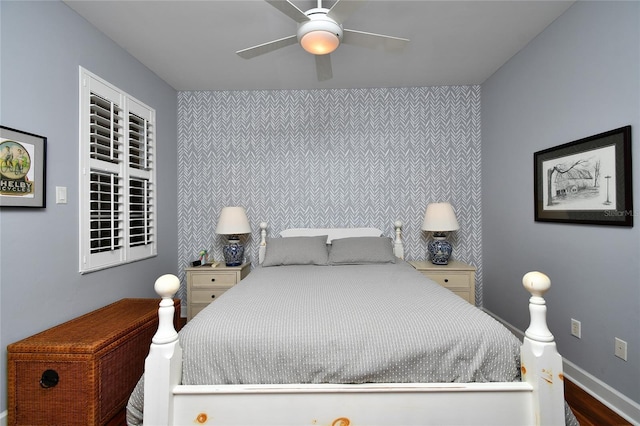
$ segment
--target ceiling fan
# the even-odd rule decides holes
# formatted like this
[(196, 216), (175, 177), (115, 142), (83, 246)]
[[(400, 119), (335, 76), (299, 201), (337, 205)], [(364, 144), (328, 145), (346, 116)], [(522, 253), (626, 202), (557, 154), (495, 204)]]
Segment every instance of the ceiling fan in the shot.
[(327, 80), (332, 78), (332, 68), (330, 54), (342, 43), (391, 51), (401, 51), (410, 40), (407, 39), (353, 30), (343, 28), (342, 24), (365, 0), (337, 0), (330, 9), (322, 7), (322, 0), (317, 0), (317, 7), (304, 12), (288, 0), (264, 0), (268, 3), (298, 23), (298, 29), (295, 35), (275, 40), (235, 52), (243, 58), (248, 59), (297, 43), (301, 45), (303, 49), (315, 56), (317, 76), (319, 81)]

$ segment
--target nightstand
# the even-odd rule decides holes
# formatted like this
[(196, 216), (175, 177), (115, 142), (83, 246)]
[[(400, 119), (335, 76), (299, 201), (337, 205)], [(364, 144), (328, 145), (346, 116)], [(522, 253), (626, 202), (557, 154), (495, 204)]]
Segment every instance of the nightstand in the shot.
[(435, 265), (428, 261), (408, 261), (412, 266), (426, 276), (442, 286), (447, 288), (473, 305), (475, 305), (475, 274), (476, 268), (465, 263), (453, 260), (446, 265)]
[(215, 268), (207, 265), (186, 268), (187, 290), (187, 321), (191, 320), (194, 316), (227, 290), (247, 276), (250, 270), (250, 263), (246, 263), (240, 266), (230, 267), (225, 266), (223, 262)]

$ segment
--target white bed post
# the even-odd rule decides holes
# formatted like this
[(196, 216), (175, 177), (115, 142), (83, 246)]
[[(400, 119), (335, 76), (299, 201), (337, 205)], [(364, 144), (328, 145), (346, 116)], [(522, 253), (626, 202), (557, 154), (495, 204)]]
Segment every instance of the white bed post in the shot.
[(397, 258), (404, 259), (404, 249), (402, 241), (402, 229), (403, 223), (399, 220), (394, 223), (395, 231), (394, 254)]
[(261, 239), (259, 247), (259, 264), (262, 264), (264, 260), (266, 249), (266, 232), (267, 224), (266, 222), (262, 222), (260, 223), (261, 233)]
[(542, 296), (550, 287), (550, 280), (546, 275), (539, 272), (530, 272), (523, 276), (523, 285), (531, 294), (529, 306), (531, 319), (529, 328), (525, 331), (525, 336), (521, 351), (521, 359), (522, 379), (533, 386), (534, 407), (537, 425), (561, 425), (565, 424), (564, 407), (564, 379), (562, 367), (562, 359), (557, 351), (553, 336), (548, 328), (546, 320), (546, 302)]
[(177, 333), (173, 324), (175, 310), (173, 296), (179, 288), (180, 282), (176, 275), (167, 274), (159, 277), (155, 283), (154, 289), (162, 298), (158, 308), (159, 324), (158, 329), (152, 340), (149, 353), (145, 361), (144, 402), (144, 425), (172, 425), (173, 406), (172, 401), (173, 388), (181, 383), (182, 359), (182, 352)]

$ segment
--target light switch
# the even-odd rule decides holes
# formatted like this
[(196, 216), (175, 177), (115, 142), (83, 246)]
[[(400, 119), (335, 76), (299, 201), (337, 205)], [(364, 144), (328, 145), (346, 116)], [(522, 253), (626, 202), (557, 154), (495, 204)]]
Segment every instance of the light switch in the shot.
[(67, 202), (67, 188), (65, 187), (61, 187), (57, 186), (56, 189), (56, 203), (59, 204), (66, 204)]

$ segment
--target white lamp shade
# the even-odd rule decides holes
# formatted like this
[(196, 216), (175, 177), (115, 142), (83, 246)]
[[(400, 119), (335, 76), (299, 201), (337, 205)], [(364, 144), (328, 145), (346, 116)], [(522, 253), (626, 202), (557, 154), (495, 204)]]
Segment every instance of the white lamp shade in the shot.
[(444, 202), (442, 203), (432, 203), (427, 206), (422, 227), (422, 230), (426, 231), (439, 232), (454, 231), (459, 229), (459, 225), (456, 218), (453, 208), (449, 203)]
[(216, 229), (216, 234), (229, 235), (249, 234), (251, 231), (250, 225), (244, 207), (224, 207), (220, 214)]

